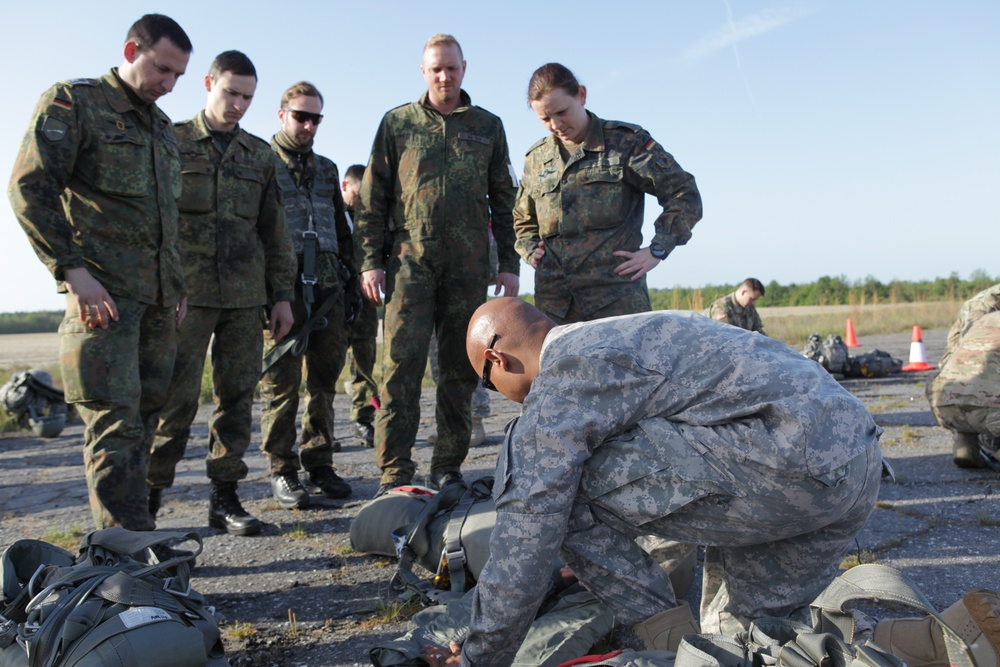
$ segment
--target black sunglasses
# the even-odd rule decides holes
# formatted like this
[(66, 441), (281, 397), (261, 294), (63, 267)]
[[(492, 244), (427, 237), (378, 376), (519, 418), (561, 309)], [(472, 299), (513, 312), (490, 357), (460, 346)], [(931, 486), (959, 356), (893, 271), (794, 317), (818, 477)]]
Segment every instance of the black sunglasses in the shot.
[(318, 125), (322, 121), (323, 115), (304, 111), (287, 108), (283, 110), (291, 114), (296, 121), (300, 123), (312, 122), (314, 125)]
[[(483, 388), (493, 391), (498, 391), (498, 390), (490, 379), (491, 372), (493, 363), (489, 358), (485, 358), (482, 374), (482, 384)], [(499, 337), (499, 333), (495, 333), (487, 349), (493, 348)]]

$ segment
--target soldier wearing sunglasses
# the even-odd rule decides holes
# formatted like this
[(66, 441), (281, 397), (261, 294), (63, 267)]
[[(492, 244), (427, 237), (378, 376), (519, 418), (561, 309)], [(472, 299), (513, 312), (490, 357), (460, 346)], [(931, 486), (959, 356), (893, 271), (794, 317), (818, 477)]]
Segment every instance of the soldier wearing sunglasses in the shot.
[[(340, 499), (351, 494), (351, 486), (336, 474), (331, 455), (341, 447), (335, 439), (333, 402), (338, 378), (346, 359), (348, 313), (361, 304), (359, 291), (354, 299), (345, 299), (345, 290), (357, 285), (353, 259), (354, 247), (336, 163), (313, 152), (313, 139), (323, 119), (323, 96), (310, 82), (298, 82), (285, 91), (278, 114), (282, 129), (272, 138), (288, 228), (297, 261), (294, 309), (295, 324), (288, 336), (297, 337), (297, 349), (281, 355), (266, 371), (261, 379), (262, 413), (262, 448), (268, 459), (274, 497), (283, 508), (292, 509), (309, 505), (311, 493)], [(306, 395), (299, 452), (295, 453), (299, 390), (305, 364)], [(273, 350), (279, 341), (265, 334), (265, 355)], [(298, 475), (300, 467), (308, 474), (304, 486)]]

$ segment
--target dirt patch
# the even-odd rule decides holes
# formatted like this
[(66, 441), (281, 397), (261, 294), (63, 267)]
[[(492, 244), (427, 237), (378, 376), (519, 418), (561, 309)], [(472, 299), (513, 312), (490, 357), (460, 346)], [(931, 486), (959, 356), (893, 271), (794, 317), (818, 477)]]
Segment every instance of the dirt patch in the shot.
[(0, 369), (23, 368), (49, 368), (58, 364), (59, 352), (59, 333), (17, 334), (0, 335)]

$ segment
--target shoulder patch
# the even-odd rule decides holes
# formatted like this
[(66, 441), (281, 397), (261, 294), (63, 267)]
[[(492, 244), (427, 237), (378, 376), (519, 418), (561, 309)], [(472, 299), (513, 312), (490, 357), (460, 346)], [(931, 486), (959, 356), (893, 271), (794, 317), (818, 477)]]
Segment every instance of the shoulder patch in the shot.
[(629, 130), (635, 133), (642, 131), (642, 127), (638, 125), (621, 121), (611, 120), (605, 120), (603, 123), (605, 128), (619, 128)]
[(69, 125), (63, 121), (49, 116), (45, 120), (42, 126), (41, 131), (44, 137), (50, 142), (55, 143), (59, 142), (65, 138)]
[(59, 82), (65, 85), (72, 87), (77, 86), (95, 86), (99, 85), (100, 81), (99, 79), (87, 78), (78, 78), (65, 81)]

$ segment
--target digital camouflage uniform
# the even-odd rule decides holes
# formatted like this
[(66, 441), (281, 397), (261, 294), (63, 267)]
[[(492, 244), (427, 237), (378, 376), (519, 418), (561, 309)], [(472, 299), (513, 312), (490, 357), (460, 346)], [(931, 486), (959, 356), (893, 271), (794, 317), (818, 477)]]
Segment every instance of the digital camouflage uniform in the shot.
[(638, 251), (642, 245), (642, 229), (645, 194), (655, 195), (663, 211), (656, 219), (653, 241), (660, 244), (669, 252), (691, 239), (691, 231), (702, 215), (701, 199), (694, 180), (642, 127), (622, 122), (602, 120), (589, 112), (590, 122), (587, 136), (565, 163), (560, 152), (560, 142), (551, 134), (529, 148), (514, 210), (517, 252), (528, 263), (540, 240), (544, 240), (545, 253), (535, 270), (535, 305), (559, 324), (651, 310), (645, 276), (633, 281), (630, 275), (616, 275), (613, 270), (625, 260), (611, 255), (616, 250)]
[(779, 342), (687, 312), (663, 311), (554, 328), (544, 340), (538, 373), (499, 454), (494, 489), (498, 515), (491, 539), (491, 557), (481, 574), (474, 595), (472, 629), (463, 647), (463, 664), (509, 665), (546, 589), (552, 564), (558, 555), (587, 588), (615, 611), (618, 623), (627, 628), (677, 604), (668, 576), (633, 540), (642, 534), (706, 547), (701, 612), (702, 632), (733, 634), (754, 617), (789, 615), (810, 602), (834, 578), (840, 561), (869, 517), (878, 493), (883, 466), (877, 440), (881, 432), (865, 408), (819, 366)]
[(188, 288), (188, 314), (178, 332), (178, 349), (167, 402), (162, 413), (151, 454), (148, 481), (153, 489), (172, 486), (176, 465), (181, 461), (200, 402), (203, 369), (210, 339), (214, 392), (216, 408), (209, 422), (209, 453), (205, 464), (209, 479), (232, 483), (244, 479), (248, 470), (243, 458), (251, 439), (253, 398), (260, 376), (263, 343), (262, 314), (270, 292), (276, 301), (292, 301), (295, 263), (276, 179), (273, 153), (267, 143), (237, 127), (231, 132), (212, 132), (202, 111), (194, 119), (175, 124), (181, 152), (183, 189), (180, 201), (180, 237)]
[(932, 410), (939, 424), (944, 428), (962, 433), (973, 433), (1000, 437), (1000, 310), (995, 310), (973, 320), (950, 351), (948, 359), (941, 363), (939, 373), (927, 390)]
[[(374, 424), (375, 408), (370, 401), (378, 392), (373, 380), (373, 373), (377, 354), (378, 308), (374, 303), (364, 300), (361, 312), (357, 318), (348, 328), (348, 345), (350, 352), (350, 396), (352, 405), (350, 417), (353, 422), (364, 424)], [(353, 221), (356, 212), (348, 208), (348, 212)]]
[(975, 321), (988, 313), (1000, 310), (1000, 283), (981, 291), (963, 303), (956, 320), (948, 333), (945, 355), (940, 359), (939, 366), (943, 366), (961, 338)]
[[(506, 136), (500, 118), (474, 105), (464, 90), (458, 107), (446, 117), (428, 105), (426, 92), (420, 100), (388, 111), (379, 126), (361, 188), (361, 207), (356, 223), (362, 259), (360, 270), (385, 269), (386, 289), (383, 328), (383, 375), (380, 390), (381, 407), (376, 418), (376, 459), (382, 471), (381, 483), (410, 482), (416, 470), (410, 454), (418, 431), (420, 393), (432, 330), (438, 337), (441, 378), (436, 390), (436, 420), (438, 431), (430, 473), (458, 471), (467, 454), (471, 431), (470, 400), (478, 375), (469, 365), (465, 350), (466, 327), (475, 309), (485, 301), (490, 218), (498, 249), (500, 272), (519, 273), (510, 213), (516, 189), (516, 177), (510, 164)], [(393, 247), (387, 261), (383, 262), (382, 245), (387, 224), (393, 233)]]
[(119, 80), (114, 69), (100, 79), (84, 79), (56, 84), (42, 95), (14, 166), (8, 193), (14, 210), (36, 253), (60, 282), (66, 269), (84, 267), (104, 286), (117, 305), (120, 317), (105, 329), (90, 329), (80, 320), (75, 300), (70, 298), (61, 328), (60, 362), (67, 402), (74, 403), (86, 426), (84, 461), (92, 511), (97, 529), (117, 525), (137, 531), (155, 527), (147, 509), (146, 464), (159, 412), (165, 402), (175, 351), (175, 309), (185, 290), (178, 247), (177, 199), (182, 189), (177, 141), (170, 120), (156, 105), (142, 102)]
[(751, 304), (745, 307), (741, 306), (736, 299), (736, 292), (715, 300), (703, 314), (708, 317), (746, 330), (765, 334), (763, 324), (755, 306)]
[[(313, 311), (318, 310), (327, 298), (333, 298), (333, 306), (326, 315), (327, 326), (310, 334), (304, 356), (284, 354), (261, 379), (262, 414), (261, 419), (262, 449), (267, 455), (270, 474), (284, 474), (332, 466), (334, 435), (334, 401), (337, 382), (345, 361), (347, 342), (344, 309), (344, 272), (353, 274), (353, 243), (340, 187), (340, 179), (336, 163), (309, 150), (301, 153), (289, 152), (272, 139), (271, 146), (275, 153), (278, 181), (285, 207), (287, 226), (297, 260), (297, 277), (303, 274), (303, 232), (314, 231), (318, 234)], [(295, 322), (288, 336), (296, 336), (308, 319), (301, 280), (296, 280), (293, 307)], [(303, 379), (304, 361), (306, 393), (299, 454), (295, 452), (299, 388)], [(275, 344), (269, 333), (265, 331), (265, 355)]]

